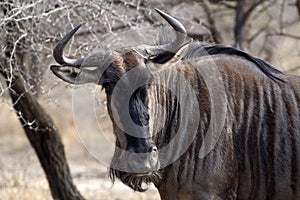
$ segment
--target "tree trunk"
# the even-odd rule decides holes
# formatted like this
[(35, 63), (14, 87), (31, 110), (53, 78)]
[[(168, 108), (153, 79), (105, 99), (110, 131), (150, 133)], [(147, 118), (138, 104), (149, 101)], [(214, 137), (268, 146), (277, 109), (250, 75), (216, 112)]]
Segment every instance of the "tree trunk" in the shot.
[(50, 188), (53, 199), (65, 200), (68, 199), (73, 200), (84, 199), (79, 192), (73, 182), (66, 158), (62, 141), (54, 125), (52, 120), (34, 97), (30, 93), (25, 90), (23, 78), (19, 75), (14, 74), (10, 89), (10, 94), (14, 108), (22, 125), (27, 137), (35, 151), (46, 175)]
[[(0, 73), (6, 79), (10, 96), (12, 100), (13, 106), (21, 123), (26, 135), (35, 151), (42, 167), (46, 175), (50, 188), (53, 199), (64, 200), (77, 200), (84, 199), (79, 192), (73, 182), (66, 158), (63, 145), (57, 129), (55, 127), (51, 118), (41, 106), (33, 95), (25, 89), (25, 82), (21, 74), (19, 69), (22, 69), (22, 66), (18, 68), (17, 60), (21, 60), (25, 55), (19, 52), (17, 47), (18, 29), (22, 24), (14, 21), (10, 21), (5, 25), (6, 35), (2, 37), (5, 39), (5, 57), (0, 63)], [(9, 2), (12, 4), (4, 4), (0, 7), (5, 15), (7, 13), (12, 9), (13, 2)], [(18, 65), (22, 65), (21, 61)]]

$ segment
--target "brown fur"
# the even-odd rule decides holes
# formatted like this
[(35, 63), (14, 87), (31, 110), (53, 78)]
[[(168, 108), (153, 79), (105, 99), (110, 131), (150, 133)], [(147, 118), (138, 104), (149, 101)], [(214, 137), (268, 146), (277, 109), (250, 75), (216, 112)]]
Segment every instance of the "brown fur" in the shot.
[[(216, 146), (204, 159), (199, 159), (198, 154), (210, 120), (210, 106), (206, 85), (201, 75), (195, 71), (189, 61), (182, 61), (174, 67), (188, 79), (195, 90), (201, 107), (201, 120), (196, 140), (191, 144), (186, 152), (175, 162), (162, 169), (160, 179), (156, 179), (155, 183), (160, 193), (162, 199), (263, 199), (267, 198), (278, 199), (298, 199), (300, 186), (298, 170), (298, 162), (299, 158), (297, 153), (288, 150), (284, 155), (290, 161), (280, 160), (283, 156), (279, 152), (291, 145), (288, 149), (298, 151), (300, 132), (299, 108), (300, 96), (299, 86), (300, 80), (297, 76), (281, 74), (277, 75), (286, 82), (275, 82), (265, 75), (252, 63), (239, 57), (223, 55), (215, 55), (213, 59), (221, 74), (228, 99), (228, 111), (224, 128)], [(155, 86), (159, 93), (153, 101), (157, 101), (168, 110), (168, 120), (171, 120), (173, 110), (177, 103), (166, 90)], [(169, 121), (165, 130), (156, 135), (153, 139), (160, 149), (172, 139), (177, 123), (185, 123), (176, 121)], [(196, 61), (199, 67), (206, 68), (212, 62), (204, 57)], [(137, 59), (130, 57), (126, 58), (129, 68), (135, 65)], [(286, 170), (283, 177), (280, 170), (281, 165)], [(288, 140), (292, 143), (281, 143), (283, 139)], [(164, 82), (169, 81), (167, 71)], [(283, 119), (281, 113), (285, 115)]]
[[(166, 200), (181, 199), (275, 199), (279, 200), (292, 199), (300, 199), (300, 76), (287, 75), (280, 72), (267, 63), (250, 55), (233, 48), (220, 46), (203, 46), (194, 43), (183, 58), (172, 63), (177, 63), (165, 69), (159, 68), (164, 66), (157, 63), (153, 60), (146, 60), (132, 49), (125, 49), (113, 52), (110, 56), (112, 62), (102, 75), (99, 83), (106, 89), (108, 111), (113, 123), (113, 129), (116, 136), (116, 149), (111, 165), (110, 176), (112, 180), (118, 178), (134, 190), (141, 191), (145, 190), (144, 184), (154, 183), (159, 191), (161, 198)], [(128, 136), (118, 127), (112, 114), (111, 95), (115, 85), (125, 74), (138, 66), (140, 70), (137, 77), (150, 73), (149, 83), (142, 86), (146, 96), (144, 102), (135, 105), (146, 108), (149, 115), (149, 123), (154, 131), (151, 139), (158, 148), (159, 161), (162, 168), (154, 170), (147, 174), (128, 173), (114, 167), (121, 164), (128, 165), (128, 155), (119, 150), (126, 150), (128, 143)], [(216, 109), (213, 105), (222, 107), (224, 102), (227, 110), (224, 116), (224, 124), (212, 150), (203, 157), (199, 153), (204, 146), (213, 141), (207, 140), (211, 124), (218, 125)], [(52, 69), (57, 76), (70, 83), (76, 83), (76, 79), (63, 67), (53, 65)], [(89, 78), (87, 82), (91, 82), (98, 71), (94, 70), (85, 76), (84, 71), (80, 74), (80, 83), (84, 83), (85, 77)], [(213, 104), (212, 95), (222, 92), (226, 95)], [(131, 80), (125, 78), (124, 87), (128, 86)], [(213, 84), (223, 90), (212, 90)], [(163, 152), (164, 147), (170, 147), (169, 151)], [(94, 63), (86, 58), (84, 63)], [(164, 108), (163, 112), (159, 111), (160, 106)], [(199, 115), (199, 122), (194, 119)]]

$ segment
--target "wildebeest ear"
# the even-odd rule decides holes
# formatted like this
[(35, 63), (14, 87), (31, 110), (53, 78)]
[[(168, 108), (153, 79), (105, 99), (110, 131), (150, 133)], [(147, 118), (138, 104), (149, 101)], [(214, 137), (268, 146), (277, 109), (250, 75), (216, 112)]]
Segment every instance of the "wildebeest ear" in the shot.
[(187, 53), (189, 48), (193, 41), (191, 38), (190, 40), (182, 45), (177, 52), (173, 53), (171, 52), (167, 52), (164, 54), (159, 55), (156, 57), (152, 59), (152, 62), (160, 64), (162, 64), (161, 68), (162, 67), (166, 67), (171, 66), (176, 63), (184, 57)]
[[(97, 70), (91, 70), (83, 69), (85, 70), (76, 69), (73, 67), (64, 66), (60, 66), (52, 65), (50, 68), (53, 73), (58, 77), (64, 81), (73, 84), (77, 84), (92, 83), (99, 84), (100, 80), (100, 76), (98, 76)], [(79, 70), (79, 72), (74, 71), (76, 70)]]

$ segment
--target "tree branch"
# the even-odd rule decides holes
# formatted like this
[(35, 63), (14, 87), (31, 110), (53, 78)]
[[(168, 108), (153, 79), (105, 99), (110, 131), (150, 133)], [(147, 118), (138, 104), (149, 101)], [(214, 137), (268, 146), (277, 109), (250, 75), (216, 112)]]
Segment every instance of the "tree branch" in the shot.
[(212, 37), (213, 41), (216, 43), (223, 43), (224, 41), (224, 39), (222, 37), (220, 32), (217, 28), (215, 24), (215, 21), (212, 15), (211, 14), (210, 7), (209, 9), (208, 2), (206, 0), (202, 0), (200, 1), (204, 12), (205, 12), (207, 20), (208, 20), (209, 25), (208, 29), (210, 30)]
[(300, 36), (295, 35), (287, 33), (270, 33), (266, 35), (271, 36), (279, 36), (286, 37), (297, 40), (300, 40)]

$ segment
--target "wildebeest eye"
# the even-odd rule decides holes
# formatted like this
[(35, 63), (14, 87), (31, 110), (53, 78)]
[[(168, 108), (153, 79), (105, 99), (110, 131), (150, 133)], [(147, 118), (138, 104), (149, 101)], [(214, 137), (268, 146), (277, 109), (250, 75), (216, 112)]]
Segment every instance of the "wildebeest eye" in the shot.
[(102, 84), (102, 89), (104, 89), (107, 94), (111, 94), (112, 92), (112, 84), (107, 82)]

